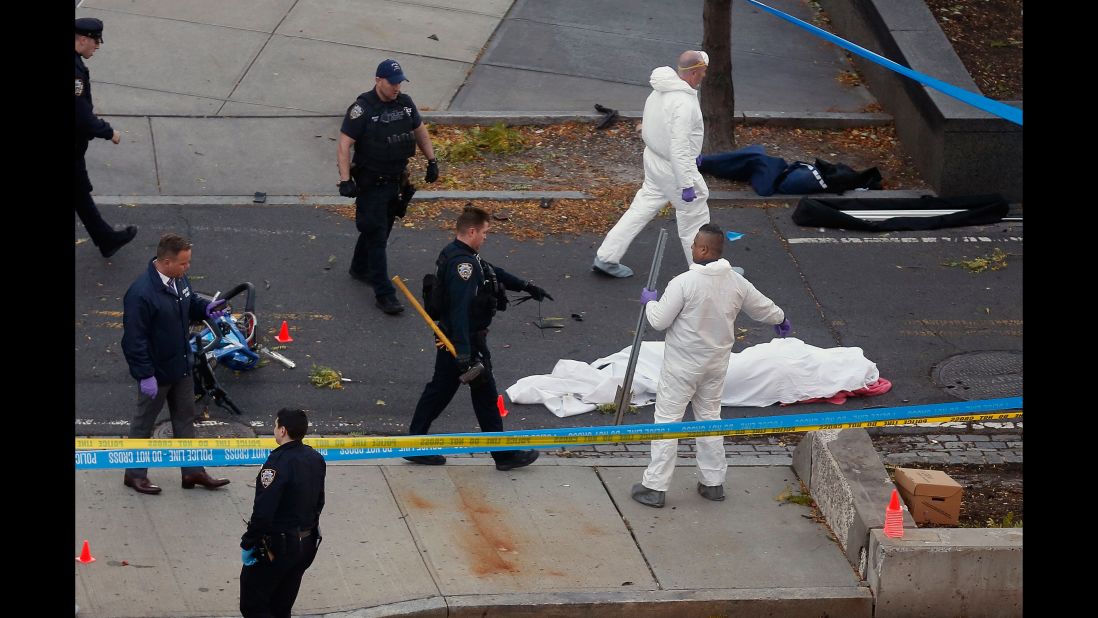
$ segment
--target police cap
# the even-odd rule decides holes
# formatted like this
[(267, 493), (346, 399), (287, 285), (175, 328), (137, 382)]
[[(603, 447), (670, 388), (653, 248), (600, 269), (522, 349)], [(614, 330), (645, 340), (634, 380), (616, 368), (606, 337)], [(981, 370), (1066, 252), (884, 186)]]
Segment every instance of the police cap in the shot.
[(102, 33), (104, 26), (102, 21), (97, 18), (84, 17), (75, 19), (75, 34), (87, 36), (101, 42), (103, 41)]

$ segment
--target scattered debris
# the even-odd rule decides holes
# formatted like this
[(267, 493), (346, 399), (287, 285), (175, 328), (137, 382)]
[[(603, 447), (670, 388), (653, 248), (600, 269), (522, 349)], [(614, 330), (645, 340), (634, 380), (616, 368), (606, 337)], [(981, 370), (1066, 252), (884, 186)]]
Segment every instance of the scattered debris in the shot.
[(985, 270), (999, 270), (1007, 266), (1006, 258), (1008, 254), (1001, 249), (997, 247), (988, 255), (968, 260), (963, 260), (943, 262), (943, 265), (950, 267), (962, 267), (974, 273), (982, 272)]
[(341, 373), (331, 368), (322, 366), (318, 366), (314, 364), (310, 372), (309, 378), (311, 383), (318, 388), (329, 388), (335, 390), (341, 390), (343, 387), (341, 377)]

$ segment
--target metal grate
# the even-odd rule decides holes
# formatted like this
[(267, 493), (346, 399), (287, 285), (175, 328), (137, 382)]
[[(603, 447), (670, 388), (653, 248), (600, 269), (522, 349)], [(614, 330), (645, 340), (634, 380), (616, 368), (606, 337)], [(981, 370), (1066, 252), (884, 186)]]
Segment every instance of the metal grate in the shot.
[(1023, 392), (1023, 368), (1022, 353), (1018, 351), (984, 351), (960, 354), (946, 359), (933, 368), (932, 377), (934, 384), (952, 395), (961, 399), (969, 400), (1021, 396)]

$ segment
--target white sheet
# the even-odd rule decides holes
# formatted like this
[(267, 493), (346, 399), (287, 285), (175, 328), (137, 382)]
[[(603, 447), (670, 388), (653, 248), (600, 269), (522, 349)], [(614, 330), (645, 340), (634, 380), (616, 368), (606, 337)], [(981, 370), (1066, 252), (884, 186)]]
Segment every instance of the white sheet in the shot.
[[(867, 359), (859, 347), (818, 348), (793, 337), (775, 339), (731, 354), (721, 406), (762, 407), (778, 403), (791, 403), (817, 397), (829, 397), (840, 391), (860, 389), (879, 380), (879, 373), (875, 364)], [(555, 416), (564, 417), (594, 411), (597, 405), (613, 403), (616, 390), (622, 383), (631, 350), (629, 346), (615, 354), (598, 359), (591, 364), (565, 359), (558, 361), (551, 374), (523, 377), (505, 391), (512, 402), (523, 404), (543, 403)], [(642, 342), (633, 384), (633, 405), (653, 404), (663, 358), (664, 342)]]

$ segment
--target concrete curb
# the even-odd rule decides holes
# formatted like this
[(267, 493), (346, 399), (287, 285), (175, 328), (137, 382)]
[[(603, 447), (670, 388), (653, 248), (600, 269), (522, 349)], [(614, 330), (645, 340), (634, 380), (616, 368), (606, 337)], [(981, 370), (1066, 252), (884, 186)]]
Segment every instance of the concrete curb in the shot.
[[(596, 198), (586, 193), (577, 191), (417, 191), (412, 201), (469, 200), (492, 201), (527, 201), (545, 199), (587, 200)], [(176, 195), (172, 196), (154, 195), (106, 195), (93, 197), (98, 205), (246, 205), (255, 204), (253, 195), (244, 195)], [(735, 202), (772, 203), (794, 204), (807, 195), (776, 194), (769, 196), (760, 196), (752, 191), (712, 191), (709, 200), (714, 206), (725, 206)], [(324, 195), (311, 195), (267, 195), (265, 203), (256, 205), (278, 206), (297, 205), (353, 205), (353, 199), (332, 194)], [(840, 197), (846, 198), (908, 199), (935, 194), (930, 190), (911, 190), (850, 191)]]
[(553, 616), (559, 618), (584, 618), (592, 615), (626, 618), (658, 618), (669, 615), (691, 618), (707, 618), (717, 615), (733, 615), (743, 618), (760, 618), (777, 615), (794, 618), (813, 618), (826, 615), (872, 618), (873, 613), (873, 596), (867, 587), (755, 589), (710, 589), (695, 591), (665, 590), (643, 591), (615, 591), (439, 596), (341, 612), (308, 615), (304, 618), (376, 618), (398, 616), (406, 618), (433, 618), (514, 617)]
[[(736, 124), (755, 126), (775, 126), (810, 129), (837, 129), (891, 125), (894, 117), (885, 113), (834, 112), (743, 111), (736, 115)], [(603, 119), (604, 114), (593, 112), (554, 111), (534, 112), (506, 111), (497, 112), (451, 111), (422, 111), (421, 116), (425, 122), (448, 125), (480, 125), (489, 126), (501, 122), (508, 125), (547, 125), (569, 122), (588, 122), (593, 124)], [(283, 120), (289, 118), (326, 118), (338, 120), (343, 116), (322, 114), (282, 115), (275, 116), (259, 115), (227, 115), (223, 116), (189, 115), (103, 114), (104, 118), (257, 118)], [(642, 118), (642, 111), (617, 111), (620, 118), (638, 120)]]

